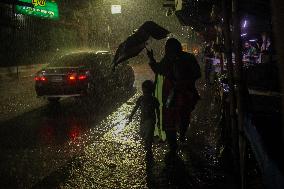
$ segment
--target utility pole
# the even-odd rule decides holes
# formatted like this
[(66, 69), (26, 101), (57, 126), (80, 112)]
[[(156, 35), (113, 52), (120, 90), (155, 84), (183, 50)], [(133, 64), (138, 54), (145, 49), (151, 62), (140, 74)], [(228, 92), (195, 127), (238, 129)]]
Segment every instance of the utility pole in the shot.
[(225, 51), (225, 55), (227, 62), (227, 69), (229, 89), (229, 93), (230, 119), (230, 126), (229, 124), (230, 130), (230, 134), (229, 138), (233, 139), (232, 140), (232, 145), (231, 152), (234, 159), (234, 168), (236, 172), (240, 172), (238, 170), (238, 140), (237, 135), (238, 137), (238, 131), (236, 119), (236, 110), (235, 89), (234, 82), (235, 84), (234, 77), (234, 68), (232, 58), (232, 44), (231, 29), (230, 31), (231, 26), (230, 22), (231, 14), (231, 0), (222, 0), (222, 6), (224, 23), (223, 24), (224, 35)]
[(245, 178), (246, 170), (245, 172), (246, 163), (245, 165), (246, 159), (246, 139), (244, 134), (245, 118), (246, 109), (245, 108), (245, 103), (248, 95), (246, 81), (244, 75), (243, 68), (242, 55), (242, 51), (241, 38), (240, 21), (239, 0), (232, 0), (232, 7), (233, 29), (233, 34), (234, 48), (236, 67), (236, 83), (237, 89), (237, 103), (238, 129), (239, 155), (240, 177), (241, 189), (244, 189), (246, 185)]

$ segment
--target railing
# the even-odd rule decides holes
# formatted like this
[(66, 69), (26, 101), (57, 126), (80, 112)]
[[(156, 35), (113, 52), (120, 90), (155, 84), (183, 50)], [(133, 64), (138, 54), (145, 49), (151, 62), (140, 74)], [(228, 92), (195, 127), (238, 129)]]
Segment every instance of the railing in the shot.
[[(280, 126), (281, 114), (274, 109), (280, 108), (280, 106), (276, 108), (271, 106), (279, 104), (277, 103), (282, 95), (276, 92), (256, 92), (256, 90), (249, 90), (251, 102), (249, 112), (246, 111), (244, 123), (244, 133), (239, 132), (238, 135), (241, 135), (246, 146), (243, 152), (240, 152), (238, 147), (233, 145), (234, 141), (232, 140), (238, 140), (234, 133), (229, 120), (230, 116), (229, 111), (230, 107), (230, 103), (228, 98), (230, 89), (229, 89), (227, 84), (222, 83), (222, 81), (219, 81), (220, 96), (222, 97), (223, 109), (223, 115), (225, 119), (225, 125), (223, 125), (223, 129), (225, 130), (223, 138), (225, 140), (225, 144), (234, 158), (234, 164), (239, 166), (234, 169), (241, 170), (246, 170), (248, 165), (246, 160), (248, 155), (247, 147), (251, 149), (255, 160), (261, 173), (263, 184), (270, 189), (284, 189), (284, 180), (283, 161), (283, 154), (282, 156), (283, 147), (280, 140), (276, 140), (282, 137), (275, 134), (281, 132)], [(261, 119), (265, 115), (273, 117), (269, 119), (265, 118), (269, 124), (263, 123)], [(237, 153), (243, 153), (243, 159), (236, 158)], [(246, 171), (245, 171), (239, 173), (246, 177)], [(265, 127), (264, 131), (261, 131), (261, 127)], [(259, 96), (261, 99), (257, 100), (256, 100)], [(273, 123), (268, 120), (274, 120)], [(243, 165), (238, 163), (243, 162)], [(275, 119), (278, 117), (277, 122)], [(262, 100), (263, 97), (266, 100)], [(272, 145), (273, 149), (270, 149)], [(277, 158), (274, 156), (280, 156)]]

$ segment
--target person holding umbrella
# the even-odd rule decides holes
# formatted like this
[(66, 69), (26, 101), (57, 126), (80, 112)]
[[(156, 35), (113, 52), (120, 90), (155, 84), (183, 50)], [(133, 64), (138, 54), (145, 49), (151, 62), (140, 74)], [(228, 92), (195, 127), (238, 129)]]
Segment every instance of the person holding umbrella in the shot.
[(163, 106), (162, 111), (163, 118), (162, 127), (166, 134), (167, 141), (171, 152), (176, 152), (177, 148), (177, 133), (179, 130), (179, 141), (184, 144), (185, 140), (185, 135), (190, 123), (190, 117), (191, 113), (194, 109), (197, 102), (199, 98), (198, 92), (195, 85), (196, 80), (201, 77), (200, 67), (194, 55), (182, 51), (182, 47), (180, 42), (176, 38), (171, 38), (167, 40), (165, 47), (165, 54), (161, 61), (158, 64), (154, 58), (153, 50), (147, 50), (147, 54), (149, 59), (149, 64), (154, 73), (164, 76), (164, 79), (162, 89), (162, 102)]

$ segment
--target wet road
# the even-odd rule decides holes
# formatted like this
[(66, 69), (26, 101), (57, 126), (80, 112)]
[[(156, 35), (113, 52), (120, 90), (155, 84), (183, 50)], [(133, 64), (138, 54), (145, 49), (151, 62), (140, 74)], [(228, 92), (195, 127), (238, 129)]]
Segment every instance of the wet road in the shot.
[[(1, 149), (1, 187), (6, 188), (213, 188), (224, 184), (224, 175), (218, 166), (218, 151), (217, 146), (218, 130), (215, 126), (219, 116), (212, 113), (216, 108), (213, 102), (212, 94), (207, 94), (205, 87), (199, 89), (205, 98), (199, 104), (193, 116), (189, 134), (188, 145), (180, 149), (178, 156), (172, 157), (167, 152), (166, 144), (157, 140), (154, 145), (153, 156), (147, 156), (143, 150), (138, 132), (138, 117), (135, 117), (133, 123), (127, 124), (127, 118), (137, 98), (140, 94), (140, 86), (142, 81), (154, 77), (148, 66), (139, 64), (140, 65), (132, 65), (135, 71), (137, 92), (125, 94), (117, 94), (99, 103), (92, 103), (88, 101), (78, 101), (71, 99), (62, 100), (59, 104), (49, 104), (42, 100), (35, 98), (30, 79), (14, 83), (18, 88), (2, 94), (1, 109), (0, 145)], [(1, 84), (2, 90), (6, 87)], [(23, 92), (19, 93), (22, 87)], [(7, 96), (8, 92), (12, 94)]]

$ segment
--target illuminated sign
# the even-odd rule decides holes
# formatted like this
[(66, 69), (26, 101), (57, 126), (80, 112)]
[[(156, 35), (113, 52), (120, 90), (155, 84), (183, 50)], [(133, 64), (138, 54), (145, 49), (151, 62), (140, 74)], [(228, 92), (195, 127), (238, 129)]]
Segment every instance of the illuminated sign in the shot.
[(30, 7), (26, 6), (16, 5), (16, 12), (20, 14), (28, 15), (38, 17), (55, 20), (57, 20), (59, 19), (59, 15), (58, 6), (55, 0), (19, 0), (19, 1), (27, 3), (30, 3), (34, 5), (34, 7)]
[(32, 4), (36, 6), (39, 6), (37, 5), (41, 6), (45, 6), (46, 4), (46, 0), (32, 0)]
[(111, 9), (112, 14), (120, 14), (121, 12), (121, 5), (113, 5), (112, 4)]

